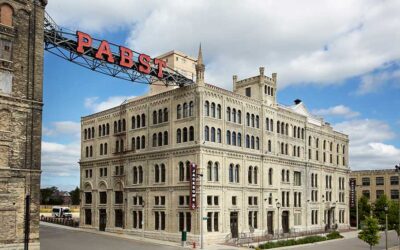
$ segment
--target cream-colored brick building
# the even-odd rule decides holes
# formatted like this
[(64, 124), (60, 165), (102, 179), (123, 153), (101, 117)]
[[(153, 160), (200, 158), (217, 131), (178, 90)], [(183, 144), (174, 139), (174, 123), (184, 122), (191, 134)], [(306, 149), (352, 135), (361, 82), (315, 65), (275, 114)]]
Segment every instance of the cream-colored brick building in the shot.
[(352, 171), (350, 174), (350, 179), (356, 179), (356, 189), (357, 197), (366, 196), (373, 204), (381, 195), (386, 195), (388, 199), (395, 200), (397, 201), (399, 198), (399, 178), (398, 173), (395, 172), (395, 169), (385, 169), (381, 170), (368, 170)]
[(154, 87), (148, 95), (129, 100), (120, 106), (82, 118), (81, 186), (82, 190), (81, 226), (102, 230), (115, 231), (174, 241), (180, 241), (180, 230), (187, 229), (189, 241), (199, 240), (200, 218), (199, 210), (189, 210), (189, 163), (196, 163), (204, 177), (204, 226), (206, 243), (221, 242), (253, 229), (255, 234), (276, 233), (279, 227), (281, 232), (308, 230), (336, 226), (347, 229), (349, 224), (348, 215), (348, 136), (333, 130), (329, 124), (311, 115), (299, 99), (291, 106), (284, 106), (276, 103), (277, 85), (277, 75), (266, 76), (262, 67), (259, 75), (241, 80), (233, 76), (233, 92), (204, 83), (204, 67), (200, 50), (198, 61), (175, 52), (167, 53), (169, 68), (184, 69), (180, 63), (185, 57), (190, 63), (192, 71), (196, 76), (196, 84), (164, 91)]

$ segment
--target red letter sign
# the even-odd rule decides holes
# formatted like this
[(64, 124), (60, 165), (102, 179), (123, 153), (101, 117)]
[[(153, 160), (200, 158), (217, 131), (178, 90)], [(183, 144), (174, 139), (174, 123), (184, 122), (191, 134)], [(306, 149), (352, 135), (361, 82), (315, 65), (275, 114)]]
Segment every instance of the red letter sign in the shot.
[(156, 58), (155, 57), (154, 62), (157, 66), (158, 68), (157, 76), (160, 78), (164, 77), (163, 76), (163, 68), (166, 67), (166, 62), (162, 60)]
[(149, 74), (151, 70), (150, 63), (149, 63), (151, 59), (150, 56), (149, 56), (145, 54), (140, 54), (139, 57), (139, 61), (140, 65), (139, 65), (138, 69), (141, 73), (148, 74)]
[(91, 36), (85, 33), (79, 31), (78, 30), (76, 34), (78, 38), (77, 45), (77, 52), (82, 53), (84, 53), (84, 47), (91, 47), (92, 43), (92, 39)]
[(132, 50), (129, 49), (121, 46), (120, 49), (120, 60), (119, 65), (122, 66), (129, 68), (131, 68), (132, 67), (134, 63), (133, 62), (133, 54)]
[(108, 42), (104, 40), (101, 43), (95, 56), (97, 59), (104, 60), (103, 55), (106, 55), (107, 57), (107, 61), (110, 63), (114, 63), (114, 58), (113, 58), (111, 50)]

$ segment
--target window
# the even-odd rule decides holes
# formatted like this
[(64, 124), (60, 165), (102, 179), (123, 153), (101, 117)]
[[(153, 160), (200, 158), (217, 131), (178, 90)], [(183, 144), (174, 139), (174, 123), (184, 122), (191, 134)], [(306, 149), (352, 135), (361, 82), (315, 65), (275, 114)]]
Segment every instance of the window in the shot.
[(369, 199), (370, 199), (370, 191), (368, 190), (363, 190), (362, 193), (362, 195)]
[(384, 177), (376, 177), (376, 185), (380, 186), (378, 185), (384, 185)]
[(85, 192), (85, 204), (91, 204), (92, 202), (92, 193), (90, 192)]
[(232, 205), (235, 206), (237, 205), (237, 197), (236, 196), (232, 196), (232, 200), (231, 198), (232, 202)]
[(391, 185), (399, 185), (399, 177), (397, 176), (392, 176), (391, 175), (390, 180)]
[(273, 180), (272, 182), (273, 178), (273, 170), (271, 167), (268, 172), (268, 184), (271, 185), (273, 184)]
[(177, 129), (177, 143), (181, 143), (181, 129)]
[(257, 223), (258, 217), (258, 212), (256, 211), (249, 211), (248, 214), (248, 221), (249, 227), (256, 228), (258, 227)]
[(212, 102), (211, 105), (211, 115), (214, 119), (216, 116), (216, 107), (214, 102)]
[(393, 200), (397, 199), (395, 200), (399, 199), (399, 190), (391, 190), (391, 199)]
[(220, 143), (222, 142), (222, 137), (221, 132), (222, 134), (221, 129), (218, 128), (217, 131), (217, 142)]
[(92, 221), (91, 217), (92, 217), (91, 209), (85, 209), (85, 223), (86, 225), (90, 225), (92, 224), (91, 220)]
[[(177, 107), (177, 119), (181, 119), (182, 115), (182, 108), (180, 104), (178, 104)], [(154, 120), (154, 117), (153, 118)]]
[(376, 199), (378, 199), (382, 196), (384, 195), (384, 190), (376, 190)]
[(204, 112), (205, 116), (210, 116), (210, 108), (209, 110), (210, 105), (208, 101), (205, 101), (204, 108)]
[(370, 178), (368, 177), (363, 177), (362, 180), (362, 185), (365, 186), (370, 186)]
[(301, 172), (299, 172), (295, 171), (294, 174), (294, 185), (297, 186), (301, 186)]
[(190, 232), (191, 230), (191, 213), (189, 212), (179, 212), (178, 218), (179, 220), (179, 231), (183, 231)]
[(230, 107), (227, 107), (226, 115), (226, 119), (227, 121), (231, 121), (231, 111)]
[(189, 129), (189, 141), (194, 141), (194, 128), (192, 125)]
[(217, 118), (220, 119), (221, 119), (221, 106), (219, 103), (217, 106)]
[(183, 105), (183, 118), (186, 118), (188, 115), (188, 104), (185, 102)]
[(189, 116), (193, 116), (194, 110), (194, 105), (193, 101), (190, 101), (189, 106)]
[(205, 126), (204, 135), (204, 140), (206, 141), (210, 141), (209, 132), (209, 127), (207, 126)]
[(107, 192), (99, 192), (99, 196), (100, 204), (106, 204), (107, 202)]
[(245, 89), (245, 94), (247, 97), (251, 97), (251, 87), (249, 87)]
[(122, 204), (123, 202), (123, 192), (121, 191), (115, 191), (115, 204)]
[(154, 214), (155, 226), (155, 230), (165, 230), (165, 212), (161, 211), (155, 211)]
[(13, 10), (10, 5), (6, 4), (2, 4), (0, 10), (0, 23), (7, 26), (13, 26)]

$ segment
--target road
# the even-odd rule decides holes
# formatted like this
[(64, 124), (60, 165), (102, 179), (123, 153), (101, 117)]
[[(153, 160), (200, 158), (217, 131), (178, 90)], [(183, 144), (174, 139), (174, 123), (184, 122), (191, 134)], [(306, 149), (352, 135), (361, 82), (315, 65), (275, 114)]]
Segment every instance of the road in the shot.
[(42, 250), (78, 250), (82, 249), (87, 250), (110, 250), (108, 249), (117, 250), (147, 250), (152, 249), (173, 250), (178, 248), (169, 246), (162, 246), (157, 244), (132, 240), (113, 236), (79, 231), (75, 231), (59, 228), (46, 226), (41, 224), (40, 227), (40, 242)]

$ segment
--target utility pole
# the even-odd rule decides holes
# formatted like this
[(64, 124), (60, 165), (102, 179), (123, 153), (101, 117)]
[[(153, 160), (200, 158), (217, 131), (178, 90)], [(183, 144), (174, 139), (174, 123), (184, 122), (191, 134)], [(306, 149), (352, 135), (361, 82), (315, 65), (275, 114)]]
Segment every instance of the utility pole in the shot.
[(24, 250), (28, 250), (29, 246), (29, 242), (30, 226), (30, 196), (31, 195), (27, 194), (25, 200), (25, 222), (24, 239)]

